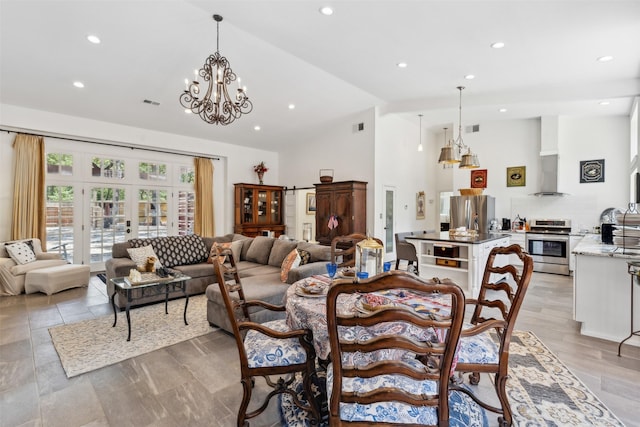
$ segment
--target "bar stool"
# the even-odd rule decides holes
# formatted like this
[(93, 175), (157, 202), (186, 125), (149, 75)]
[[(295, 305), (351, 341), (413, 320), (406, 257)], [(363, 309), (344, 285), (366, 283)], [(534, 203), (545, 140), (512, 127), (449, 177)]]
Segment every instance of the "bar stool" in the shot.
[(640, 261), (628, 261), (628, 273), (630, 274), (631, 282), (631, 308), (630, 315), (631, 319), (630, 324), (630, 334), (623, 340), (619, 343), (618, 350), (618, 356), (621, 356), (621, 348), (622, 344), (633, 336), (640, 336), (640, 330), (635, 331), (633, 330), (634, 326), (634, 277), (639, 277), (640, 281)]

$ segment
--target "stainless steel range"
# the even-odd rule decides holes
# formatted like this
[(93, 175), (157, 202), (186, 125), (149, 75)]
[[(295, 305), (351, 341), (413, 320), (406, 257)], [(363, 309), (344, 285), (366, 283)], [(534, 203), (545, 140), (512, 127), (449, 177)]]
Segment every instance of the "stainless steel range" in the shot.
[(532, 257), (534, 261), (534, 271), (567, 275), (570, 275), (569, 265), (571, 221), (564, 219), (534, 219), (530, 221), (530, 230), (526, 234), (526, 247), (527, 251)]

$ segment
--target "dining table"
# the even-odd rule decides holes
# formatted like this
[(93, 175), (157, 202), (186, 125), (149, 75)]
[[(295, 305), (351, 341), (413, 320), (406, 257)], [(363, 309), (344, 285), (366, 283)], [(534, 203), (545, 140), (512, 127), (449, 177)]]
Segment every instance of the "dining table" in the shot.
[[(327, 306), (326, 297), (329, 286), (338, 282), (329, 278), (328, 275), (315, 275), (300, 280), (294, 283), (288, 288), (284, 298), (284, 304), (286, 308), (286, 320), (289, 327), (293, 329), (310, 329), (313, 334), (313, 344), (318, 358), (322, 360), (328, 360), (330, 355), (329, 335), (326, 310)], [(338, 332), (342, 338), (363, 341), (376, 336), (387, 335), (399, 335), (406, 336), (419, 341), (442, 341), (443, 337), (439, 336), (438, 331), (430, 328), (423, 328), (400, 321), (396, 322), (392, 321), (378, 324), (372, 327), (365, 327), (347, 328), (339, 327)], [(446, 316), (450, 313), (450, 300), (448, 296), (437, 293), (426, 295), (418, 294), (404, 290), (389, 290), (373, 293), (385, 298), (396, 308), (403, 308), (424, 314), (428, 313)], [(357, 315), (366, 316), (373, 313), (366, 309), (362, 302), (364, 294), (369, 294), (366, 290), (366, 284), (363, 284), (363, 292), (358, 294), (347, 294), (339, 295), (336, 306), (338, 315)], [(306, 291), (310, 288), (314, 288), (314, 294)], [(398, 357), (407, 352), (402, 351), (398, 353)]]

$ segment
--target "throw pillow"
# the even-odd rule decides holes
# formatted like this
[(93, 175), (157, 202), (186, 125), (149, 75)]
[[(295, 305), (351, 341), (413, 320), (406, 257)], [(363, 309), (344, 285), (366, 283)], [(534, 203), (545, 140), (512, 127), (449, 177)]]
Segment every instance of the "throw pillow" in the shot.
[(231, 251), (232, 251), (235, 262), (237, 263), (240, 261), (241, 257), (241, 253), (243, 248), (243, 244), (244, 244), (243, 240), (237, 240), (231, 242)]
[[(206, 263), (212, 264), (215, 256), (217, 256), (218, 250), (228, 249), (231, 248), (231, 242), (214, 242), (211, 247), (210, 253)], [(220, 264), (224, 264), (226, 261), (226, 255), (218, 256), (218, 260)]]
[(297, 249), (301, 259), (300, 265), (304, 265), (309, 263), (310, 261), (311, 254), (307, 251), (303, 249)]
[(268, 265), (276, 267), (280, 267), (282, 264), (285, 258), (292, 250), (296, 248), (298, 242), (286, 240), (276, 239), (273, 244), (268, 260)]
[(182, 236), (171, 236), (143, 239), (133, 239), (129, 240), (132, 247), (139, 247), (151, 245), (158, 256), (159, 261), (166, 267), (172, 267), (182, 265), (196, 264), (201, 262), (205, 262), (209, 255), (209, 251), (203, 240), (199, 235), (193, 234)]
[(23, 242), (18, 242), (5, 245), (5, 248), (10, 257), (18, 264), (27, 264), (31, 262), (36, 261), (36, 255), (27, 243)]
[[(128, 248), (127, 251), (130, 257), (134, 262), (138, 268), (145, 268), (146, 264), (149, 257), (153, 257), (158, 260), (158, 257), (154, 251), (153, 247), (151, 245), (147, 245), (139, 248)], [(159, 261), (156, 261), (155, 266), (156, 270), (157, 269), (163, 266)]]
[(288, 274), (291, 269), (296, 267), (300, 265), (301, 258), (299, 252), (294, 248), (285, 258), (282, 263), (280, 277), (281, 281), (285, 283), (287, 282)]
[(247, 252), (246, 260), (252, 262), (260, 264), (267, 265), (268, 263), (270, 253), (275, 240), (276, 239), (264, 236), (256, 236), (253, 241)]

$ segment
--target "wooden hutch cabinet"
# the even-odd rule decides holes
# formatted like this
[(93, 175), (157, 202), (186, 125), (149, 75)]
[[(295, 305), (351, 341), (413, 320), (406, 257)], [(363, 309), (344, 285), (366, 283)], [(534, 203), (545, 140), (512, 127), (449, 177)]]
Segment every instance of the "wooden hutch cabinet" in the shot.
[(275, 238), (284, 233), (285, 227), (283, 220), (283, 187), (277, 186), (261, 185), (240, 183), (234, 184), (235, 190), (235, 217), (234, 232), (240, 234), (251, 237), (262, 235), (266, 232), (273, 232)]
[[(355, 233), (366, 234), (366, 188), (367, 182), (354, 181), (339, 182), (315, 184), (316, 192), (316, 239), (320, 244), (330, 245), (333, 237)], [(337, 227), (332, 229), (328, 227), (329, 220), (332, 215), (337, 219)]]

